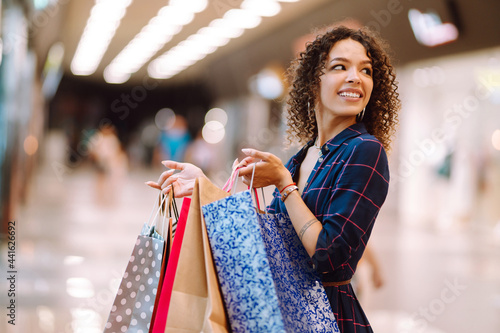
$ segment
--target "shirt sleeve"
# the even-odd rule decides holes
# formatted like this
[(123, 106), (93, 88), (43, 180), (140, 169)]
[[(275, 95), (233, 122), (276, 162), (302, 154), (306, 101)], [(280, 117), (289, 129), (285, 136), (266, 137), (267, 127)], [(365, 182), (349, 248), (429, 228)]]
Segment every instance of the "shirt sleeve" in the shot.
[[(340, 267), (347, 264), (352, 255), (361, 256), (371, 231), (377, 215), (387, 195), (389, 182), (388, 160), (382, 145), (378, 141), (358, 139), (348, 154), (338, 176), (327, 195), (325, 212), (322, 217), (323, 228), (319, 235), (316, 247), (316, 251), (312, 258), (314, 265), (319, 273), (331, 273)], [(351, 267), (353, 272), (356, 267)]]

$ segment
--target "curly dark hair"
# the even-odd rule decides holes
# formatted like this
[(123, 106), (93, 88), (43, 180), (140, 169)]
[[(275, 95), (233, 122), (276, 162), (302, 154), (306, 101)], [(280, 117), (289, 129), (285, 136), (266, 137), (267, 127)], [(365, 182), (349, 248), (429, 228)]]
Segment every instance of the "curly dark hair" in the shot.
[(299, 143), (303, 144), (316, 137), (318, 130), (316, 119), (313, 111), (319, 95), (320, 83), (320, 76), (324, 73), (325, 63), (332, 48), (337, 42), (349, 38), (362, 44), (367, 52), (367, 56), (372, 60), (373, 74), (373, 88), (371, 96), (366, 108), (363, 120), (368, 132), (373, 135), (381, 142), (385, 149), (389, 151), (392, 138), (398, 122), (397, 114), (400, 108), (399, 94), (397, 90), (397, 84), (393, 66), (391, 65), (386, 42), (372, 32), (363, 28), (358, 30), (351, 29), (343, 26), (338, 26), (316, 37), (314, 41), (307, 44), (305, 51), (300, 53), (297, 59), (293, 61), (287, 72), (288, 80), (290, 84), (289, 93), (286, 101), (287, 105), (287, 131), (289, 143), (298, 138)]

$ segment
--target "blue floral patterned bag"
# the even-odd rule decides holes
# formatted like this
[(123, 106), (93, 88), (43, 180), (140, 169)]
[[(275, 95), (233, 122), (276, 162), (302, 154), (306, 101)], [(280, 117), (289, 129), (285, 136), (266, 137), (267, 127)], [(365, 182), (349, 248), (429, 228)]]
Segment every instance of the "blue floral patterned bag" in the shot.
[(233, 332), (312, 332), (339, 332), (337, 324), (318, 274), (313, 268), (308, 255), (297, 235), (287, 215), (282, 214), (274, 215), (257, 213), (254, 207), (250, 191), (243, 191), (202, 207), (221, 288)]

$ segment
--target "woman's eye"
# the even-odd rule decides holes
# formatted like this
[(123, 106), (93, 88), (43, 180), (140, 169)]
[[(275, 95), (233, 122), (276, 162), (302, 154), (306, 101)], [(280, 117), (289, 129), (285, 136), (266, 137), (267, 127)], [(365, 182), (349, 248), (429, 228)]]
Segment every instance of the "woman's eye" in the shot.
[(368, 75), (371, 75), (372, 74), (372, 70), (368, 68), (366, 68), (362, 70), (362, 72)]
[(345, 66), (343, 65), (338, 64), (340, 65), (334, 65), (332, 68), (332, 70), (341, 70), (345, 69)]

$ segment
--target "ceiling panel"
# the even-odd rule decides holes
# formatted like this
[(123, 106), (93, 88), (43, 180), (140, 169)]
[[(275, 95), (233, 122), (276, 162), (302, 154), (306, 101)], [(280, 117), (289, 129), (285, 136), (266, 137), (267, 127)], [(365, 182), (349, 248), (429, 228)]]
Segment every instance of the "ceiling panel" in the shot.
[[(402, 0), (303, 0), (294, 3), (281, 3), (282, 11), (276, 17), (264, 18), (258, 27), (245, 31), (242, 36), (230, 42), (183, 72), (166, 81), (173, 84), (187, 80), (217, 76), (223, 78), (239, 75), (242, 63), (246, 63), (246, 75), (250, 75), (272, 59), (284, 63), (290, 60), (293, 55), (292, 46), (296, 39), (310, 32), (312, 28), (348, 18), (353, 18), (364, 24), (371, 24), (379, 29), (383, 37), (389, 40), (400, 63), (497, 45), (500, 43), (500, 20), (496, 19), (500, 11), (500, 1), (492, 0), (479, 1), (455, 0), (463, 30), (458, 42), (430, 49), (417, 44), (411, 30), (407, 16), (408, 9), (415, 5), (424, 8), (436, 7), (439, 2), (446, 4), (449, 0), (422, 0), (418, 1)], [(43, 61), (49, 46), (58, 39), (64, 43), (66, 51), (63, 64), (66, 73), (70, 73), (70, 64), (95, 0), (66, 0), (59, 2), (57, 10), (51, 10), (50, 22), (36, 27), (37, 33), (34, 37), (39, 57)], [(103, 69), (162, 7), (167, 4), (169, 0), (150, 0), (144, 1), (134, 0), (129, 7), (96, 72), (85, 79), (103, 82)], [(242, 0), (210, 0), (206, 10), (196, 15), (193, 21), (189, 24), (156, 54), (160, 55), (232, 8), (238, 8)], [(144, 65), (126, 84), (134, 84), (148, 74)]]

